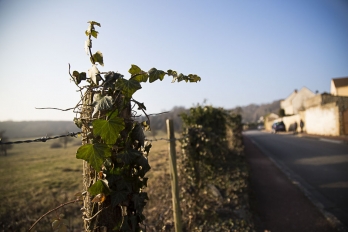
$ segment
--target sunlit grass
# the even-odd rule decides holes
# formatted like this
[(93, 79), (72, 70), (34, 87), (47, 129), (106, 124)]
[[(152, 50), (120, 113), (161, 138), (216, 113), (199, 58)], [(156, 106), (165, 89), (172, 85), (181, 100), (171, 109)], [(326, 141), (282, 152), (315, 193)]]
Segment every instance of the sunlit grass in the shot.
[[(79, 139), (78, 137), (68, 144), (66, 149), (62, 148), (54, 149), (50, 148), (51, 144), (56, 141), (22, 144), (15, 144), (11, 150), (9, 150), (7, 156), (0, 156), (0, 228), (16, 231), (20, 231), (27, 230), (33, 222), (46, 212), (67, 201), (74, 199), (74, 194), (82, 189), (82, 161), (75, 158), (75, 154), (78, 147)], [(46, 231), (50, 226), (50, 219), (58, 214), (54, 213), (37, 226), (37, 231)], [(76, 213), (66, 212), (62, 209), (59, 213), (66, 213), (71, 216), (79, 212), (80, 205), (78, 203), (74, 206)]]
[[(77, 138), (68, 144), (67, 148), (58, 148), (54, 149), (50, 148), (51, 144), (58, 141), (52, 140), (44, 143), (40, 142), (24, 144), (15, 144), (11, 150), (8, 150), (8, 156), (0, 156), (0, 230), (5, 228), (5, 231), (27, 231), (32, 224), (41, 216), (49, 210), (54, 208), (65, 202), (75, 199), (74, 194), (82, 190), (82, 161), (75, 158), (75, 154), (81, 139)], [(168, 141), (152, 141), (153, 145), (148, 158), (151, 168), (147, 175), (149, 177), (148, 188), (155, 185), (158, 176), (162, 176), (164, 173), (169, 174), (169, 168)], [(82, 225), (81, 203), (76, 203), (63, 208), (47, 216), (35, 227), (36, 231), (51, 231), (51, 221), (61, 213), (65, 214), (70, 223), (71, 228), (76, 228), (80, 229)], [(168, 136), (163, 132), (159, 132), (154, 138), (151, 133), (146, 133), (147, 138), (152, 140), (158, 138), (165, 138)]]

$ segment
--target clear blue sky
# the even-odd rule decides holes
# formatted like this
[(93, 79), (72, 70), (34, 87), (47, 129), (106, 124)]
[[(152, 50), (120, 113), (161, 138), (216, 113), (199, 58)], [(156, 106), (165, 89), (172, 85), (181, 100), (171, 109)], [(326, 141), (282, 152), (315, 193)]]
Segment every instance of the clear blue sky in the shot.
[(93, 52), (100, 50), (104, 55), (105, 67), (98, 67), (102, 71), (117, 71), (129, 78), (128, 71), (131, 64), (136, 64), (144, 70), (148, 70), (153, 67), (164, 70), (173, 69), (186, 74), (192, 73), (200, 75), (203, 81), (196, 83), (171, 83), (171, 78), (167, 77), (163, 81), (150, 84), (143, 84), (143, 88), (135, 94), (134, 99), (145, 103), (149, 113), (155, 113), (170, 109), (174, 106), (190, 107), (207, 99), (207, 103), (217, 107), (231, 108), (251, 104), (269, 103), (275, 100), (286, 98), (294, 89), (299, 89), (305, 86), (313, 91), (329, 92), (331, 78), (348, 76), (348, 0), (228, 0), (213, 1), (209, 0), (175, 1), (163, 0), (105, 1), (94, 1), (0, 0), (0, 94), (1, 100), (0, 121), (9, 120), (72, 120), (75, 115), (71, 112), (63, 112), (52, 110), (35, 110), (35, 107), (46, 107), (69, 108), (75, 106), (79, 99), (79, 94), (75, 85), (69, 81), (68, 62), (72, 65), (72, 70), (87, 71), (91, 64), (84, 50), (85, 32), (87, 28), (87, 21), (93, 20), (101, 23), (98, 39), (93, 39)]

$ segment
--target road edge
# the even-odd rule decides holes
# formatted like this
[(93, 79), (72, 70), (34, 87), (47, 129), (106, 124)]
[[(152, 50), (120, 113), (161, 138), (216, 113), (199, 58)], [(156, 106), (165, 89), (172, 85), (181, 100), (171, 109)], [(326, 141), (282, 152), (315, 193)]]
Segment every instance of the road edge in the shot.
[[(256, 142), (251, 138), (249, 137), (250, 141), (265, 155), (266, 155), (269, 160), (273, 163), (274, 163), (277, 168), (282, 171), (291, 182), (297, 186), (310, 201), (322, 214), (329, 222), (336, 229), (341, 232), (348, 232), (348, 228), (339, 220), (332, 214), (330, 212), (326, 211), (324, 207), (317, 198), (324, 198), (326, 199), (322, 194), (318, 192), (310, 185), (304, 180), (293, 172), (288, 168), (281, 162), (279, 162), (272, 158), (268, 151), (264, 149)], [(308, 189), (312, 189), (315, 193), (316, 197), (308, 191)]]

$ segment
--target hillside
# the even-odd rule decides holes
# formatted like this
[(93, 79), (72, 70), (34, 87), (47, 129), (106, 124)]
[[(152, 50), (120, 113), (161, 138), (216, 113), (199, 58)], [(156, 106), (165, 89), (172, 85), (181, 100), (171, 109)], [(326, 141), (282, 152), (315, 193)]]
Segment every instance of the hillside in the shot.
[(41, 137), (45, 136), (58, 135), (64, 134), (67, 132), (77, 132), (81, 130), (71, 121), (22, 121), (18, 122), (12, 121), (4, 121), (0, 123), (0, 132), (5, 131), (4, 135), (10, 139), (15, 138)]
[[(5, 136), (11, 139), (14, 138), (42, 137), (42, 136), (59, 135), (63, 134), (67, 132), (76, 132), (81, 130), (75, 126), (75, 124), (71, 121), (23, 121), (19, 122), (9, 121), (0, 122), (0, 132), (5, 130)], [(258, 105), (252, 104), (242, 107), (237, 107), (229, 110), (242, 115), (243, 121), (245, 123), (256, 122), (261, 117), (273, 112), (277, 114), (280, 108), (280, 99), (271, 103)], [(166, 119), (174, 119), (174, 127), (175, 131), (180, 132), (182, 125), (181, 119), (179, 116), (180, 113), (188, 111), (183, 107), (175, 107), (167, 113), (154, 116), (150, 116), (152, 130), (156, 133), (159, 131), (166, 131)], [(147, 120), (144, 117), (139, 120)]]
[(280, 101), (282, 100), (276, 100), (271, 103), (267, 104), (255, 105), (257, 104), (252, 104), (242, 107), (237, 107), (230, 110), (234, 112), (242, 115), (243, 123), (246, 123), (257, 122), (260, 117), (272, 113), (278, 114), (279, 113), (280, 105)]

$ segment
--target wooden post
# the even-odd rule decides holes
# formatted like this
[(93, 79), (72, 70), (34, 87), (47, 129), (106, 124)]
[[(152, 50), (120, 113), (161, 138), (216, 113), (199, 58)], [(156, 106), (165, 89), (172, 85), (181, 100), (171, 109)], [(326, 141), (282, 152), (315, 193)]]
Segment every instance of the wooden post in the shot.
[(180, 204), (178, 186), (177, 168), (176, 163), (176, 155), (175, 140), (173, 124), (173, 120), (169, 119), (166, 120), (168, 138), (169, 140), (169, 147), (168, 145), (169, 153), (170, 168), (171, 176), (172, 198), (173, 208), (174, 222), (175, 228), (175, 232), (181, 232), (182, 230), (181, 215)]
[[(93, 109), (91, 106), (93, 99), (93, 92), (89, 88), (85, 93), (82, 100), (83, 105), (81, 115), (81, 121), (83, 122), (81, 130), (82, 130), (82, 145), (86, 144), (91, 143), (90, 138), (89, 140), (88, 135), (91, 129), (89, 125), (92, 119), (92, 115)], [(93, 168), (89, 164), (87, 161), (83, 161), (83, 191), (85, 192), (85, 196), (83, 200), (84, 204), (83, 210), (84, 210), (83, 214), (83, 218), (88, 218), (92, 217), (93, 213), (93, 209), (90, 195), (88, 189), (94, 182), (94, 178), (95, 172)], [(91, 231), (90, 229), (91, 225), (91, 221), (87, 220), (84, 220), (84, 225), (85, 231)]]

